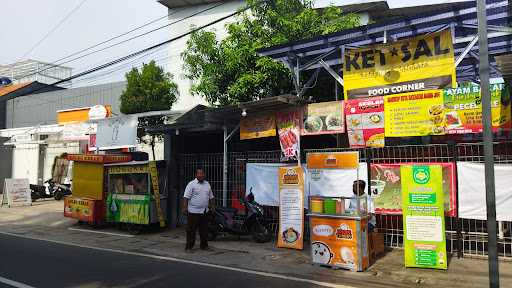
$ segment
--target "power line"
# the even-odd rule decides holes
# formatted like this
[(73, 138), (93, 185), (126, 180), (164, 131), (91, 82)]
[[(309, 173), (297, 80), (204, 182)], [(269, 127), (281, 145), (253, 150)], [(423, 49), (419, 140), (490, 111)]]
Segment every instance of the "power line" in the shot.
[[(102, 48), (77, 57), (71, 59), (57, 64), (52, 65), (43, 69), (26, 75), (22, 77), (28, 77), (42, 72), (68, 63), (72, 62), (103, 51), (130, 41), (147, 35), (183, 21), (187, 20), (193, 17), (226, 4), (226, 2), (222, 2), (215, 5), (201, 10), (180, 19), (159, 27), (124, 40)], [(62, 58), (54, 62), (66, 59), (106, 43), (112, 40), (107, 40), (92, 46), (88, 48), (78, 52), (72, 54)], [(117, 37), (113, 37), (112, 41), (113, 40), (125, 35)], [(133, 30), (138, 30), (137, 28)]]
[(54, 32), (65, 22), (77, 11), (83, 6), (87, 0), (83, 0), (76, 6), (63, 18), (49, 31), (34, 45), (20, 58), (23, 59), (29, 55), (31, 53), (43, 42)]

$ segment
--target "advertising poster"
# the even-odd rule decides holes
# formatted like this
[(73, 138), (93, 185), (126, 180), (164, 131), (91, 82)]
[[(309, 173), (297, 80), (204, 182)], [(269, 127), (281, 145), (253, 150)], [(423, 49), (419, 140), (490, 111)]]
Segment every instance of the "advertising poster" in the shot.
[(92, 134), (96, 133), (96, 124), (94, 123), (75, 123), (73, 124), (69, 124), (63, 125), (62, 135), (62, 139), (65, 141), (70, 141), (89, 140), (89, 135)]
[(442, 189), (442, 168), (438, 165), (424, 165), (420, 166), (412, 165), (404, 165), (400, 167), (402, 178), (402, 199), (404, 238), (405, 262), (406, 267), (432, 268), (439, 269), (447, 269), (447, 261), (445, 231), (444, 200)]
[[(311, 217), (310, 222), (310, 226), (312, 230), (311, 237), (311, 251), (313, 263), (324, 265), (331, 265), (355, 271), (363, 270), (359, 267), (368, 267), (368, 255), (359, 255), (357, 242), (360, 240), (363, 246), (367, 245), (367, 239), (358, 239), (358, 229), (362, 229), (366, 230), (366, 222), (361, 220), (361, 227), (357, 227), (357, 222), (353, 220), (347, 219), (320, 217)], [(363, 253), (368, 250), (363, 247)], [(366, 263), (359, 263), (360, 259)], [(363, 236), (367, 233), (361, 233)]]
[(345, 100), (402, 93), (423, 90), (441, 89), (452, 87), (456, 82), (456, 77), (454, 61), (454, 53), (451, 30), (445, 30), (440, 32), (427, 34), (413, 38), (401, 40), (386, 44), (382, 44), (354, 49), (345, 49), (343, 71)]
[(240, 140), (244, 140), (251, 139), (267, 137), (276, 136), (276, 119), (274, 114), (263, 114), (261, 115), (253, 115), (242, 118), (240, 122)]
[(81, 221), (88, 222), (94, 222), (94, 206), (95, 204), (93, 200), (79, 198), (71, 197), (64, 197), (64, 216), (67, 217), (77, 219)]
[(385, 121), (385, 137), (392, 137), (427, 136), (430, 135), (445, 135), (445, 123), (443, 95), (443, 90), (430, 90), (426, 91), (398, 94), (384, 97)]
[(313, 135), (330, 134), (345, 133), (343, 103), (342, 101), (333, 101), (331, 102), (325, 102), (312, 104), (308, 104), (304, 111), (304, 118), (302, 130), (302, 135)]
[[(400, 169), (401, 164), (371, 164), (371, 196), (373, 200), (376, 214), (402, 215), (402, 177)], [(452, 163), (421, 163), (420, 165), (432, 165), (441, 166), (442, 172), (442, 186), (446, 216), (455, 217), (457, 216), (456, 202), (457, 204), (455, 165)], [(409, 163), (414, 166), (417, 163)]]
[(303, 248), (304, 236), (304, 178), (303, 169), (300, 167), (279, 167), (279, 202), (280, 206), (279, 213), (279, 230), (277, 247), (281, 248), (288, 248), (302, 250)]
[[(444, 90), (444, 103), (446, 111), (446, 126), (447, 134), (456, 134), (479, 133), (483, 132), (482, 119), (482, 102), (479, 84)], [(503, 83), (491, 85), (491, 101), (492, 127), (495, 132), (499, 129), (508, 129), (512, 128), (511, 101), (511, 97), (509, 89)]]
[(4, 184), (3, 191), (1, 199), (0, 206), (6, 203), (9, 207), (22, 206), (30, 206), (32, 202), (31, 193), (29, 182), (29, 180), (25, 178), (21, 178), (17, 179), (8, 178), (4, 180)]
[(300, 131), (302, 115), (302, 110), (291, 110), (293, 111), (279, 112), (276, 115), (276, 119), (280, 143), (282, 154), (281, 161), (297, 160), (300, 152)]
[(149, 224), (149, 213), (150, 195), (139, 195), (117, 194), (109, 194), (107, 198), (107, 219), (110, 221), (122, 223), (143, 224)]
[(384, 97), (373, 97), (375, 98), (349, 100), (345, 102), (345, 111), (347, 126), (347, 130), (350, 147), (356, 148), (371, 147), (384, 147), (385, 143), (384, 130)]
[(96, 139), (96, 146), (101, 150), (117, 149), (135, 147), (137, 146), (137, 135), (138, 117), (124, 116), (122, 117), (109, 118), (99, 121), (98, 124)]

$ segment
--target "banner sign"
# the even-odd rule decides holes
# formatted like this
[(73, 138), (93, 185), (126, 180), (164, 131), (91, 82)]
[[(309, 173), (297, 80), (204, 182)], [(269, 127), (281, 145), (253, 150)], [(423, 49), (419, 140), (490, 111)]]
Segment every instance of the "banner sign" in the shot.
[(96, 146), (101, 150), (117, 149), (135, 147), (137, 146), (137, 135), (138, 117), (124, 116), (122, 117), (118, 117), (105, 119), (98, 122), (98, 125), (96, 139)]
[(264, 114), (262, 115), (258, 115), (243, 117), (240, 121), (240, 140), (245, 140), (250, 139), (267, 137), (276, 136), (276, 119), (274, 114)]
[[(448, 134), (480, 133), (483, 131), (482, 120), (482, 102), (479, 84), (444, 90), (444, 103), (446, 110), (446, 129)], [(492, 127), (495, 132), (498, 128), (507, 129), (512, 128), (511, 101), (510, 90), (502, 83), (498, 84), (494, 84), (490, 86), (491, 94)]]
[(107, 198), (107, 219), (110, 221), (122, 223), (143, 224), (149, 224), (149, 215), (150, 195), (140, 195), (118, 194), (109, 194)]
[(128, 162), (132, 160), (132, 156), (130, 154), (120, 155), (108, 155), (88, 154), (68, 154), (66, 158), (70, 161), (84, 162), (97, 163), (115, 163)]
[[(310, 216), (310, 226), (312, 231), (311, 236), (311, 248), (312, 262), (321, 265), (329, 265), (357, 271), (362, 271), (364, 267), (368, 267), (368, 256), (366, 247), (368, 247), (366, 235), (367, 224), (367, 220), (356, 221), (349, 219), (318, 217)], [(359, 231), (365, 231), (362, 233)]]
[(442, 94), (443, 90), (432, 90), (428, 91), (392, 95), (384, 97), (385, 121), (385, 137), (391, 137), (427, 136), (430, 135), (445, 135), (445, 129), (444, 104)]
[(300, 131), (302, 114), (300, 110), (292, 110), (294, 111), (280, 112), (276, 113), (276, 119), (280, 143), (282, 154), (280, 161), (297, 160), (300, 152)]
[(383, 97), (373, 97), (375, 98), (363, 99), (356, 99), (345, 101), (345, 110), (348, 136), (350, 147), (356, 148), (371, 147), (384, 147), (385, 142), (384, 133), (384, 101)]
[(109, 166), (108, 169), (108, 173), (111, 174), (128, 174), (145, 173), (145, 174), (149, 173), (149, 169), (148, 165), (120, 165), (118, 166)]
[(405, 266), (408, 267), (447, 269), (447, 261), (445, 231), (444, 200), (442, 185), (442, 168), (438, 165), (403, 165), (400, 169), (402, 177), (402, 197), (405, 259)]
[(16, 179), (6, 178), (4, 180), (4, 184), (2, 196), (0, 204), (1, 207), (5, 202), (9, 207), (22, 206), (30, 206), (32, 202), (31, 193), (29, 182), (29, 180), (25, 178), (20, 179)]
[(344, 130), (343, 101), (333, 101), (331, 102), (325, 102), (312, 104), (308, 104), (305, 109), (303, 125), (301, 132), (302, 135), (312, 135), (331, 134), (344, 133), (345, 129)]
[(307, 165), (308, 169), (357, 169), (359, 165), (359, 151), (351, 151), (349, 152), (342, 152), (320, 153), (307, 153)]
[(456, 77), (454, 61), (454, 53), (451, 30), (445, 30), (437, 33), (432, 33), (387, 44), (382, 44), (356, 49), (345, 49), (344, 54), (344, 60), (343, 71), (345, 100), (359, 98), (366, 98), (374, 96), (381, 96), (423, 90), (441, 89), (452, 87), (456, 82)]
[[(402, 214), (401, 204), (402, 202), (402, 178), (400, 167), (403, 164), (371, 164), (371, 180), (370, 184), (371, 192), (371, 196), (373, 200), (376, 214), (383, 214), (398, 215)], [(442, 189), (444, 197), (444, 201), (446, 216), (457, 217), (457, 210), (456, 206), (457, 200), (455, 165), (452, 163), (409, 163), (412, 165), (424, 165), (429, 166), (433, 165), (440, 166), (442, 170)]]
[(62, 135), (62, 139), (65, 141), (70, 141), (89, 140), (89, 135), (92, 134), (96, 133), (96, 124), (94, 123), (76, 123), (74, 124), (67, 124), (63, 126)]
[(94, 211), (95, 201), (93, 200), (80, 198), (70, 197), (64, 197), (64, 216), (67, 217), (77, 219), (81, 221), (92, 223), (94, 220)]
[(280, 248), (303, 249), (304, 235), (304, 173), (302, 167), (279, 167), (279, 224), (279, 230), (277, 246)]

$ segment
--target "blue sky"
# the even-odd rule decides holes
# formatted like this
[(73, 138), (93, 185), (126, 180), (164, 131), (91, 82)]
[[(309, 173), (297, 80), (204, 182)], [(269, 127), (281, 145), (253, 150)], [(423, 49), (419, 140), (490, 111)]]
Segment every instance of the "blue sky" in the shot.
[[(86, 0), (84, 4), (62, 25), (36, 48), (27, 57), (47, 62), (52, 62), (62, 57), (90, 46), (167, 14), (167, 9), (155, 0)], [(7, 64), (19, 60), (26, 53), (71, 10), (83, 0), (2, 0), (0, 6), (2, 13), (0, 20), (0, 43), (2, 43), (0, 57), (0, 64)], [(66, 64), (75, 69), (75, 73), (115, 58), (162, 41), (170, 37), (168, 28), (138, 39), (72, 63)], [(448, 2), (437, 0), (388, 0), (389, 5), (393, 8), (410, 5), (412, 1), (416, 5)], [(318, 0), (318, 4), (360, 2), (357, 0)], [(135, 32), (134, 35), (165, 24), (169, 20), (163, 19), (143, 30)], [(151, 56), (165, 61), (166, 49), (162, 49)], [(104, 79), (109, 80), (108, 75)]]

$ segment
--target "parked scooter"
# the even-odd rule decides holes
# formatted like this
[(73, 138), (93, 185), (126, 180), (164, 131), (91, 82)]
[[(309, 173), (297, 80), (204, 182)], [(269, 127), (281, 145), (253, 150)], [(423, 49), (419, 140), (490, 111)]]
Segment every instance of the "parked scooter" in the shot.
[(40, 185), (30, 184), (31, 195), (32, 201), (35, 201), (39, 199), (53, 198), (54, 197), (53, 180), (49, 179), (42, 184), (44, 185)]
[(226, 233), (236, 235), (252, 235), (254, 241), (259, 243), (268, 242), (271, 238), (271, 232), (264, 218), (263, 207), (254, 201), (254, 197), (252, 192), (244, 199), (240, 199), (246, 208), (246, 216), (236, 214), (238, 210), (233, 208), (219, 207), (213, 210), (209, 223), (209, 231), (208, 236), (209, 240), (214, 240), (220, 233)]
[(72, 184), (61, 184), (53, 183), (53, 189), (54, 199), (60, 201), (58, 200), (62, 200), (64, 197), (72, 194), (71, 185)]

